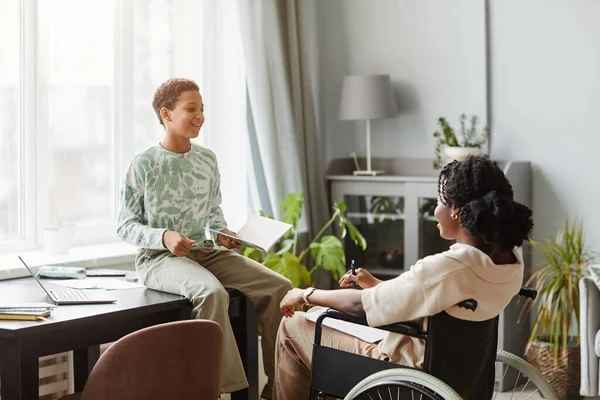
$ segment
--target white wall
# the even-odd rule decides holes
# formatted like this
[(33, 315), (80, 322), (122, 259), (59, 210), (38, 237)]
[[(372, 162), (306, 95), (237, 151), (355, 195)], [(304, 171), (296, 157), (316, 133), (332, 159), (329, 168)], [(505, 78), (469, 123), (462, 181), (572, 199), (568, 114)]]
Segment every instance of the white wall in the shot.
[(534, 234), (539, 237), (548, 234), (553, 235), (562, 225), (566, 216), (583, 218), (588, 241), (600, 251), (600, 189), (598, 153), (600, 149), (600, 125), (597, 117), (600, 113), (600, 2), (596, 0), (493, 0), (491, 4), (492, 98), (493, 134), (492, 153), (495, 158), (529, 160), (533, 163), (533, 205), (536, 227)]
[[(497, 159), (528, 160), (533, 163), (533, 181), (534, 237), (553, 236), (566, 217), (583, 217), (589, 242), (600, 251), (600, 226), (596, 205), (600, 203), (596, 161), (600, 146), (600, 124), (594, 118), (600, 111), (600, 0), (491, 0), (492, 157)], [(338, 120), (340, 90), (343, 76), (350, 73), (389, 73), (395, 86), (401, 109), (398, 118), (373, 122), (372, 148), (374, 156), (394, 156), (433, 157), (434, 142), (432, 136), (438, 116), (457, 117), (460, 112), (475, 113), (484, 118), (486, 106), (484, 1), (460, 0), (327, 0), (318, 2), (319, 12), (321, 106), (320, 127), (326, 137), (327, 159), (347, 156), (352, 150), (364, 154), (364, 124)]]
[(400, 111), (397, 118), (372, 121), (372, 156), (402, 156), (417, 155), (433, 158), (434, 141), (432, 135), (436, 128), (438, 117), (445, 116), (451, 121), (457, 121), (460, 113), (476, 114), (485, 119), (485, 47), (483, 2), (468, 0), (369, 0), (319, 0), (321, 49), (320, 57), (322, 97), (323, 129), (327, 138), (327, 159), (347, 156), (355, 150), (360, 156), (365, 154), (365, 126), (363, 121), (339, 121), (339, 106), (341, 86), (344, 74), (390, 73)]

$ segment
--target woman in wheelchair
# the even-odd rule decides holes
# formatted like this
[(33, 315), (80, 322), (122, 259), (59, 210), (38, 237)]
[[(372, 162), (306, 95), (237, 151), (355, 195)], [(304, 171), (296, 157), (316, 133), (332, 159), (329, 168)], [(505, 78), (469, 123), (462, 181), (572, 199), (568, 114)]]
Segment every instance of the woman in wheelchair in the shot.
[[(370, 326), (376, 327), (401, 322), (412, 321), (422, 325), (426, 317), (435, 315), (443, 311), (459, 320), (484, 321), (497, 317), (519, 291), (523, 281), (522, 243), (527, 240), (533, 226), (531, 209), (513, 200), (513, 190), (502, 170), (493, 162), (483, 157), (471, 156), (462, 161), (453, 161), (441, 170), (438, 180), (438, 204), (435, 210), (440, 235), (445, 239), (457, 241), (447, 251), (418, 260), (409, 270), (392, 280), (380, 281), (364, 269), (357, 269), (356, 274), (346, 273), (340, 280), (340, 286), (346, 288), (355, 283), (364, 290), (352, 289), (336, 290), (292, 289), (279, 304), (285, 317), (279, 328), (276, 350), (275, 398), (279, 400), (308, 398), (311, 363), (315, 324), (295, 312), (295, 307), (306, 304), (333, 308), (352, 315), (366, 317)], [(392, 332), (378, 344), (363, 342), (357, 338), (323, 326), (321, 345), (411, 367), (422, 368), (425, 351), (424, 340)], [(477, 300), (477, 309), (472, 312), (456, 305), (467, 299)]]

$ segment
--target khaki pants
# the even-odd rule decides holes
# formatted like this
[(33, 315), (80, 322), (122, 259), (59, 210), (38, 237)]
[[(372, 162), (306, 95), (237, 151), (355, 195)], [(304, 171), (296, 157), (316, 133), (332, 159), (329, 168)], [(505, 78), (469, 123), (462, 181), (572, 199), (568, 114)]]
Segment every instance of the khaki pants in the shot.
[(292, 287), (289, 280), (254, 261), (229, 250), (215, 249), (209, 241), (202, 247), (193, 250), (188, 257), (178, 257), (167, 251), (141, 249), (136, 259), (136, 268), (142, 282), (149, 288), (181, 295), (187, 297), (193, 304), (192, 317), (213, 320), (220, 324), (224, 333), (224, 355), (222, 367), (221, 393), (230, 393), (248, 387), (247, 381), (228, 316), (229, 296), (226, 289), (237, 289), (250, 299), (255, 307), (259, 323), (262, 327), (262, 345), (265, 374), (269, 380), (268, 385), (263, 393), (266, 398), (270, 398), (270, 390), (274, 376), (274, 350), (277, 331), (282, 316), (279, 306), (281, 300)]
[[(306, 399), (309, 395), (310, 375), (312, 351), (314, 341), (315, 323), (304, 318), (298, 312), (291, 318), (284, 318), (281, 322), (277, 338), (275, 361), (276, 368), (274, 386), (274, 399), (280, 400), (299, 399)], [(380, 353), (377, 344), (372, 344), (333, 329), (323, 326), (321, 344), (325, 346), (374, 358), (383, 360), (387, 357)]]

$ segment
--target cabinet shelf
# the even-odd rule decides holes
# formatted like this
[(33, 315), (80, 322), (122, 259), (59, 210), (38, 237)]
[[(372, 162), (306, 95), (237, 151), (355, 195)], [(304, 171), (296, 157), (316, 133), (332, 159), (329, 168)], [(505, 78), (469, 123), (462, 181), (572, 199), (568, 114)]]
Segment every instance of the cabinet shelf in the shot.
[(351, 212), (347, 212), (346, 215), (350, 218), (366, 218), (370, 220), (377, 220), (378, 222), (386, 220), (404, 220), (405, 216), (401, 214), (381, 213), (375, 213)]

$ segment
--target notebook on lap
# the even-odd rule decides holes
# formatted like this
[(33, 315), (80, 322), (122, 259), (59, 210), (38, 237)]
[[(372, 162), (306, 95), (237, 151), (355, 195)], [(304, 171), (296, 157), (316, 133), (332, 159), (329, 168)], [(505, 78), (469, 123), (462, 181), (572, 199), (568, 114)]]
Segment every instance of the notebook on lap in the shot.
[(94, 289), (95, 290), (65, 289), (55, 290), (47, 289), (23, 260), (19, 255), (19, 259), (23, 264), (31, 275), (56, 305), (96, 304), (103, 304), (116, 302), (118, 300), (107, 291)]

